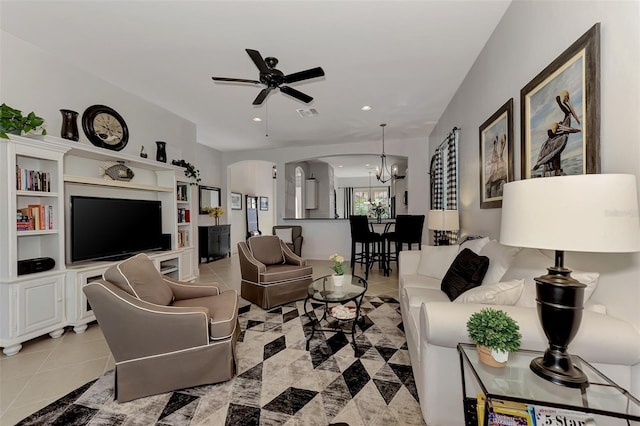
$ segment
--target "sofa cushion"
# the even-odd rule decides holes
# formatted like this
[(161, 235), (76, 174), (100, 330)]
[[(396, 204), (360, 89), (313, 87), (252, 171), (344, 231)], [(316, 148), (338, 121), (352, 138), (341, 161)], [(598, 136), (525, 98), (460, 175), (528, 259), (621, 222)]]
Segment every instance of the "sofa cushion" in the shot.
[(399, 274), (399, 288), (408, 288), (412, 287), (423, 288), (432, 288), (437, 290), (441, 292), (440, 288), (441, 284), (441, 279), (421, 275), (413, 274), (406, 275), (402, 274)]
[(297, 280), (306, 276), (311, 277), (313, 272), (312, 266), (306, 266), (302, 267), (297, 265), (283, 264), (267, 266), (266, 272), (260, 274), (260, 283), (265, 285), (286, 282), (293, 280)]
[(153, 263), (147, 255), (143, 254), (139, 254), (111, 266), (103, 275), (104, 279), (112, 283), (133, 296), (141, 300), (154, 304), (168, 306), (173, 299), (173, 293), (170, 288), (165, 282), (162, 275), (155, 267)]
[[(585, 287), (583, 303), (587, 302), (595, 290), (599, 280), (599, 273), (595, 272), (571, 271), (571, 277), (584, 284), (588, 287)], [(531, 280), (526, 282), (522, 293), (516, 305), (520, 306), (533, 308), (537, 307), (536, 296), (536, 284), (532, 276)], [(546, 270), (544, 270), (534, 276), (536, 277), (546, 274)]]
[(467, 290), (480, 285), (486, 273), (489, 266), (489, 259), (485, 256), (479, 256), (470, 249), (465, 248), (458, 254), (443, 278), (441, 286), (441, 290), (447, 294), (452, 301)]
[(457, 255), (460, 247), (456, 245), (450, 246), (422, 246), (419, 265), (416, 274), (441, 279), (443, 278)]
[(275, 228), (274, 231), (276, 236), (278, 236), (281, 240), (287, 244), (293, 244), (292, 235), (292, 228)]
[(450, 302), (449, 298), (444, 292), (439, 289), (433, 288), (426, 288), (408, 287), (410, 288), (405, 288), (401, 291), (405, 294), (410, 306), (419, 308), (422, 303), (425, 303), (437, 301), (446, 302)]
[(251, 237), (247, 240), (247, 244), (254, 258), (265, 265), (283, 264), (285, 260), (283, 255), (279, 237), (275, 236), (266, 236)]
[(461, 252), (464, 248), (468, 248), (474, 252), (474, 253), (479, 254), (482, 248), (490, 241), (490, 237), (484, 237), (482, 238), (468, 239), (464, 241), (464, 242), (460, 244), (460, 250)]
[[(534, 308), (537, 306), (536, 301), (536, 287), (534, 279), (547, 273), (547, 268), (554, 265), (554, 259), (547, 256), (537, 249), (524, 249), (517, 255), (508, 271), (504, 274), (503, 281), (515, 279), (525, 279), (524, 288), (521, 295), (516, 304), (518, 306)], [(586, 272), (574, 270), (569, 266), (564, 265), (568, 268), (572, 270), (571, 276), (575, 279), (587, 285), (584, 295), (584, 304), (588, 301), (597, 287), (599, 279), (599, 273), (595, 272)]]
[(488, 270), (483, 280), (482, 284), (491, 284), (500, 282), (513, 261), (514, 257), (521, 251), (521, 248), (503, 245), (494, 240), (492, 240), (485, 244), (479, 252), (480, 255), (488, 257), (490, 261)]
[(233, 290), (228, 290), (216, 295), (178, 301), (173, 301), (172, 306), (181, 307), (205, 307), (209, 310), (210, 336), (212, 340), (226, 339), (230, 337), (234, 332), (237, 325), (238, 302), (237, 291)]
[(496, 305), (514, 305), (519, 299), (524, 287), (524, 280), (520, 279), (492, 284), (484, 284), (466, 291), (454, 300), (455, 303), (474, 303)]

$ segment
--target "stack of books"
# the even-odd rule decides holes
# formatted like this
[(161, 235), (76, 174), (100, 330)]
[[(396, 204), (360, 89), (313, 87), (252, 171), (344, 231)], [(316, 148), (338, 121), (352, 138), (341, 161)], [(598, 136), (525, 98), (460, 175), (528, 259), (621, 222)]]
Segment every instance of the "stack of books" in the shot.
[(49, 205), (33, 204), (17, 210), (16, 222), (18, 231), (45, 230), (50, 230), (54, 229), (53, 222), (53, 206)]
[(51, 175), (49, 172), (34, 170), (29, 170), (16, 166), (16, 190), (49, 192), (51, 191)]
[[(488, 422), (489, 426), (596, 426), (596, 422), (592, 414), (528, 404), (496, 399), (491, 399), (493, 410), (489, 413)], [(478, 424), (480, 426), (484, 425), (485, 407), (485, 395), (480, 393), (477, 398), (477, 405), (476, 405)]]

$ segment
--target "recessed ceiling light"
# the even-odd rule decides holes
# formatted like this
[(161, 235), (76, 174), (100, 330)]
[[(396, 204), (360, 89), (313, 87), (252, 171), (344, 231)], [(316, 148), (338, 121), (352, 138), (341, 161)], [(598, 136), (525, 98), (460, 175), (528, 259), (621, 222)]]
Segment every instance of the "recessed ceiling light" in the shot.
[(370, 106), (366, 105), (360, 108), (362, 109), (360, 110), (365, 111), (369, 111), (373, 108)]
[(337, 167), (341, 168), (345, 167), (341, 164)]
[(369, 167), (370, 167), (370, 164), (368, 163), (364, 166)]
[(260, 122), (263, 120), (259, 117), (254, 117), (253, 120), (255, 122)]

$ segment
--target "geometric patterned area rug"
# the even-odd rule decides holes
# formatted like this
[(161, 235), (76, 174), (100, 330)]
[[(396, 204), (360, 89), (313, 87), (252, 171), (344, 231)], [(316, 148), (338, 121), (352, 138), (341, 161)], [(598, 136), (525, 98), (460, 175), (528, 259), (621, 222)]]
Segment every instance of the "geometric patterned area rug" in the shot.
[[(113, 399), (113, 370), (67, 395), (23, 420), (19, 425), (249, 425), (313, 425), (346, 424), (353, 426), (376, 425), (424, 425), (412, 372), (398, 302), (394, 298), (383, 296), (365, 296), (361, 308), (364, 317), (355, 330), (358, 353), (356, 358), (349, 333), (316, 332), (310, 343), (310, 351), (305, 351), (306, 337), (310, 335), (311, 320), (304, 313), (303, 301), (293, 302), (267, 311), (253, 304), (239, 308), (241, 331), (237, 345), (237, 373), (232, 380), (218, 384), (195, 387), (143, 398), (120, 404)], [(323, 304), (307, 303), (311, 316), (322, 316)], [(339, 327), (346, 324), (332, 320), (322, 325), (326, 328)]]

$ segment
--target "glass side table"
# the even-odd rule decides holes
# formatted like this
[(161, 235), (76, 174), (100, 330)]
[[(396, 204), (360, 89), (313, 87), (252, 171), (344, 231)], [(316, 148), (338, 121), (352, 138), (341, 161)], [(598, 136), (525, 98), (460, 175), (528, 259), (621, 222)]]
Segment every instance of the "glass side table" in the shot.
[[(595, 414), (597, 421), (606, 416), (606, 422), (598, 421), (598, 426), (615, 424), (626, 425), (640, 423), (640, 401), (615, 383), (579, 356), (572, 355), (575, 364), (587, 375), (589, 386), (583, 389), (560, 386), (539, 377), (529, 368), (530, 360), (543, 354), (538, 351), (521, 350), (510, 354), (506, 367), (502, 368), (489, 367), (479, 361), (475, 345), (460, 343), (457, 347), (460, 359), (463, 399), (467, 424), (475, 424), (468, 418), (474, 413), (468, 408), (475, 403), (477, 394), (467, 395), (472, 387), (485, 395), (484, 424), (488, 425), (488, 414), (492, 409), (492, 400), (510, 401), (543, 407), (549, 407), (578, 412)], [(465, 376), (470, 372), (472, 376), (473, 384), (467, 382)]]
[[(309, 285), (306, 298), (304, 304), (305, 315), (312, 320), (312, 331), (306, 342), (306, 349), (308, 352), (310, 343), (316, 331), (327, 332), (344, 332), (341, 327), (333, 328), (319, 328), (322, 322), (331, 317), (339, 324), (343, 322), (351, 322), (351, 333), (355, 356), (358, 357), (358, 349), (355, 337), (355, 330), (358, 320), (362, 318), (360, 309), (364, 295), (368, 287), (367, 281), (363, 278), (353, 275), (346, 275), (339, 277), (328, 275), (315, 280)], [(312, 318), (307, 310), (307, 301), (313, 300), (324, 304), (324, 309), (321, 318)], [(351, 301), (355, 301), (355, 308), (351, 310), (341, 311), (345, 316), (339, 315), (333, 310), (338, 306)]]

